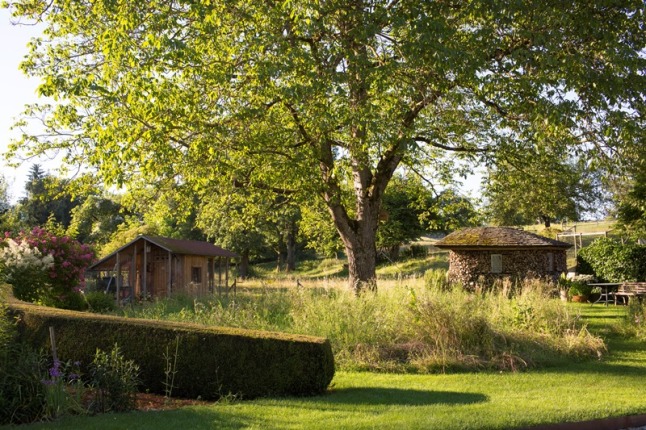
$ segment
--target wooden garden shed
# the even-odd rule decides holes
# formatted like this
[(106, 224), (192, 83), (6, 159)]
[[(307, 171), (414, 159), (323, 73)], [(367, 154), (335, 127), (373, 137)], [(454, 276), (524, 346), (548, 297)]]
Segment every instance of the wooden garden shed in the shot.
[[(87, 272), (94, 272), (97, 278), (97, 284), (99, 288), (114, 292), (121, 301), (141, 297), (151, 298), (160, 297), (167, 297), (174, 293), (184, 293), (196, 296), (225, 291), (229, 292), (231, 279), (231, 262), (238, 255), (208, 242), (142, 235), (89, 267)], [(235, 278), (231, 285), (235, 286)]]
[(453, 282), (459, 282), (466, 286), (478, 283), (490, 284), (499, 279), (512, 279), (545, 278), (556, 281), (562, 273), (567, 272), (566, 250), (573, 245), (518, 229), (506, 227), (479, 227), (459, 230), (448, 235), (436, 243), (436, 247), (449, 250), (449, 267), (448, 278)]

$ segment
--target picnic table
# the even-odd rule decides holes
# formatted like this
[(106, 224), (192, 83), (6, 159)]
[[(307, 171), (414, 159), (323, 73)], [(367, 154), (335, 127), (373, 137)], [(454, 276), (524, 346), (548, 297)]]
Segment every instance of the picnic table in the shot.
[(600, 297), (592, 304), (600, 303), (604, 303), (607, 307), (609, 302), (614, 302), (616, 305), (616, 296), (614, 298), (615, 290), (618, 290), (622, 283), (590, 283), (587, 285), (594, 287), (600, 287), (601, 291)]
[(614, 297), (615, 304), (617, 304), (617, 299), (621, 298), (624, 303), (628, 303), (629, 299), (634, 297), (637, 298), (640, 303), (646, 294), (646, 282), (622, 282), (619, 286), (616, 292), (613, 293)]
[(636, 298), (641, 302), (644, 296), (646, 296), (646, 282), (620, 282), (618, 283), (590, 283), (589, 286), (602, 288), (600, 296), (593, 304), (600, 303), (604, 303), (607, 307), (609, 302), (613, 302), (616, 306), (621, 299), (622, 304), (627, 304), (630, 298)]

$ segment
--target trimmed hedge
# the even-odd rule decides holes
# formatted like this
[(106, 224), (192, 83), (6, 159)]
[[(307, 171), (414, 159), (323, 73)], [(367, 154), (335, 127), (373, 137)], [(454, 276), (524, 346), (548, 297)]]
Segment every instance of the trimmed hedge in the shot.
[(26, 304), (10, 304), (11, 310), (20, 316), (19, 328), (22, 339), (35, 346), (50, 349), (49, 327), (55, 327), (57, 350), (60, 359), (78, 361), (85, 365), (91, 362), (97, 348), (108, 351), (117, 343), (126, 358), (134, 360), (141, 368), (140, 378), (144, 389), (164, 395), (166, 361), (165, 355), (170, 354), (171, 364), (174, 359), (176, 339), (179, 339), (179, 350), (172, 392), (173, 396), (211, 400), (234, 393), (246, 399), (264, 396), (313, 395), (325, 392), (334, 375), (334, 359), (329, 341), (324, 338), (237, 329), (206, 327), (194, 324), (130, 319), (49, 308)]

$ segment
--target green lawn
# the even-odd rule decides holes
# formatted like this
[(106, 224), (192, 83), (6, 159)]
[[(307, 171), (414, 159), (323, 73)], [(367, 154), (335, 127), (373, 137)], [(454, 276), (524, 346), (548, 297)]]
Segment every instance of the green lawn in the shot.
[(607, 338), (611, 352), (600, 361), (576, 362), (554, 368), (518, 373), (477, 373), (438, 375), (410, 375), (338, 372), (327, 395), (309, 398), (266, 399), (237, 402), (223, 402), (209, 406), (190, 407), (175, 411), (119, 414), (71, 418), (59, 422), (21, 427), (27, 429), (47, 428), (52, 429), (120, 429), (129, 428), (158, 430), (184, 428), (205, 429), (280, 428), (297, 429), (304, 428), (325, 429), (332, 428), (509, 429), (541, 424), (579, 421), (616, 416), (646, 413), (646, 398), (643, 393), (646, 376), (646, 345), (639, 342), (622, 340), (610, 326), (624, 316), (625, 308), (610, 306), (572, 305), (589, 323), (589, 328)]

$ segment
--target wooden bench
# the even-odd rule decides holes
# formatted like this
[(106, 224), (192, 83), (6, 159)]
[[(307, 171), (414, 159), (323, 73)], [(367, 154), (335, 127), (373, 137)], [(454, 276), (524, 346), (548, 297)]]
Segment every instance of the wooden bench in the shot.
[(616, 305), (619, 297), (622, 299), (622, 302), (627, 303), (631, 297), (635, 297), (641, 302), (643, 297), (646, 296), (646, 282), (623, 282), (618, 288), (614, 295), (614, 300)]

